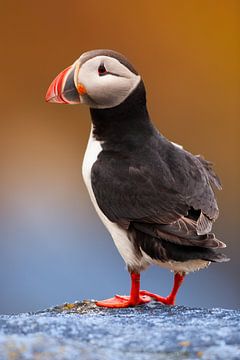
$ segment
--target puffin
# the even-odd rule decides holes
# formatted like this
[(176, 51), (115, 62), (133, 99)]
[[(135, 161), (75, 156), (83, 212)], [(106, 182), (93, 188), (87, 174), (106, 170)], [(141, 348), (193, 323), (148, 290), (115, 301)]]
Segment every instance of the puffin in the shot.
[[(129, 271), (131, 282), (130, 296), (117, 295), (109, 299), (97, 301), (96, 306), (111, 308), (124, 308), (137, 306), (154, 300), (170, 306), (175, 304), (176, 296), (186, 274), (206, 268), (212, 263), (226, 262), (230, 259), (218, 250), (227, 246), (216, 238), (212, 230), (212, 225), (219, 215), (219, 211), (213, 188), (221, 189), (221, 183), (213, 168), (213, 164), (200, 155), (193, 155), (182, 147), (163, 136), (154, 125), (147, 110), (145, 86), (141, 76), (124, 55), (112, 50), (100, 49), (85, 52), (71, 65), (57, 75), (48, 88), (46, 95), (46, 102), (65, 104), (86, 104), (90, 109), (91, 129), (82, 167), (83, 178), (95, 210), (110, 234)], [(166, 297), (140, 289), (140, 273), (151, 265), (156, 265), (168, 269), (175, 274), (171, 293)]]

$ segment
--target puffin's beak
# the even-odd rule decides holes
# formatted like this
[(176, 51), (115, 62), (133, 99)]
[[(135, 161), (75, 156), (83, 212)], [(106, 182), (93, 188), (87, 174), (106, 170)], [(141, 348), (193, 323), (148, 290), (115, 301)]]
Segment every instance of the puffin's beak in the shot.
[(57, 103), (74, 104), (78, 104), (81, 102), (80, 99), (79, 92), (76, 88), (74, 78), (75, 80), (76, 73), (79, 69), (78, 61), (64, 70), (60, 73), (56, 77), (51, 84), (48, 89), (45, 98), (47, 102)]

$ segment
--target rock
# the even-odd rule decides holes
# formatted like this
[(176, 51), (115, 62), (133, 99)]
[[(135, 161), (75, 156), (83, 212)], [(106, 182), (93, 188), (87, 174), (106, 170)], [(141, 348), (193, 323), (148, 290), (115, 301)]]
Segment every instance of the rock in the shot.
[(153, 302), (146, 305), (128, 309), (104, 309), (96, 307), (94, 302), (87, 301), (67, 304), (40, 312), (15, 315), (0, 315), (0, 360), (53, 360), (116, 360), (120, 359), (134, 360), (209, 359), (240, 359), (240, 311), (235, 310), (188, 308), (179, 306), (169, 307)]

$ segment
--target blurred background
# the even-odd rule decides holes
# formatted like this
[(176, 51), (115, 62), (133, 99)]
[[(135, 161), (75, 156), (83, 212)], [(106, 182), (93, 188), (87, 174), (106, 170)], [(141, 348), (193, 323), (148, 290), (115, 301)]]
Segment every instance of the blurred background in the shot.
[[(97, 48), (110, 48), (124, 53), (143, 76), (148, 94), (148, 105), (153, 121), (164, 135), (193, 153), (201, 154), (215, 163), (215, 168), (223, 183), (223, 191), (217, 193), (220, 210), (220, 216), (214, 227), (217, 237), (229, 244), (226, 253), (232, 258), (230, 263), (212, 265), (209, 269), (189, 275), (179, 294), (178, 304), (194, 306), (236, 308), (240, 305), (239, 261), (240, 257), (239, 224), (239, 184), (240, 180), (239, 117), (239, 59), (239, 18), (240, 2), (236, 0), (128, 1), (114, 2), (106, 0), (102, 2), (89, 1), (17, 1), (1, 1), (1, 61), (0, 171), (0, 313), (8, 313), (37, 310), (65, 302), (89, 298), (100, 299), (129, 291), (129, 278), (123, 262), (110, 237), (98, 218), (89, 200), (81, 175), (81, 166), (90, 128), (90, 119), (87, 107), (49, 104), (45, 103), (44, 97), (49, 84), (58, 73), (73, 62), (85, 51)], [(162, 269), (153, 267), (142, 274), (142, 288), (166, 295), (172, 287), (172, 274)]]

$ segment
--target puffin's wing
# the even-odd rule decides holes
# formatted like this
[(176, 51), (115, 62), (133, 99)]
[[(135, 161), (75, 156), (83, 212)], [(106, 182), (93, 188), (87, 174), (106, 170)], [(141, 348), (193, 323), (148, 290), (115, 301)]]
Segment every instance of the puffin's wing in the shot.
[[(109, 219), (128, 229), (131, 222), (134, 226), (141, 226), (141, 231), (151, 233), (155, 236), (165, 234), (164, 238), (170, 241), (189, 245), (188, 241), (207, 241), (216, 247), (218, 241), (211, 235), (206, 236), (211, 230), (212, 222), (218, 217), (218, 208), (210, 182), (214, 178), (213, 171), (199, 158), (173, 145), (168, 141), (159, 153), (153, 146), (149, 151), (144, 148), (133, 156), (123, 156), (123, 154), (102, 152), (93, 166), (91, 174), (92, 185), (96, 200), (100, 208)], [(148, 228), (151, 223), (151, 232)]]

